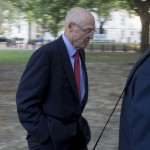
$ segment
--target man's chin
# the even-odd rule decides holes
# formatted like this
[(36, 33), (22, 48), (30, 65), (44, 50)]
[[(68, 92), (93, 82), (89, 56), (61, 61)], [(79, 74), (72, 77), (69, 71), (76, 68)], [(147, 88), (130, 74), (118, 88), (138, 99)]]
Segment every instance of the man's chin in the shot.
[(88, 46), (89, 42), (87, 42), (83, 44), (82, 48), (86, 48)]

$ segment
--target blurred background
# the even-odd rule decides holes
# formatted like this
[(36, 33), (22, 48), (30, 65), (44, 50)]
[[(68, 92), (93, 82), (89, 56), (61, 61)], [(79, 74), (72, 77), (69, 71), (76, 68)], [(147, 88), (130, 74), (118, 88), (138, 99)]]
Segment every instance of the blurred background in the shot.
[[(94, 0), (96, 1), (88, 0), (75, 0), (77, 1), (69, 0), (12, 0), (5, 0), (7, 1), (0, 0), (0, 10), (1, 14), (0, 19), (0, 40), (1, 46), (8, 46), (6, 47), (19, 46), (24, 48), (28, 48), (28, 44), (33, 46), (29, 48), (35, 48), (40, 45), (50, 41), (56, 38), (62, 34), (64, 26), (63, 25), (66, 14), (70, 8), (77, 6), (87, 8), (95, 16), (96, 24), (96, 29), (97, 33), (95, 34), (94, 38), (91, 43), (95, 42), (102, 43), (113, 43), (110, 50), (115, 50), (120, 48), (121, 43), (125, 44), (124, 45), (124, 50), (133, 48), (138, 49), (141, 47), (142, 52), (149, 47), (149, 24), (150, 12), (149, 8), (150, 2), (145, 0), (121, 0), (123, 1), (115, 0)], [(91, 44), (91, 47), (96, 44)]]
[[(85, 50), (86, 54), (86, 62), (89, 81), (89, 100), (83, 114), (87, 119), (91, 128), (92, 138), (89, 144), (89, 150), (93, 150), (92, 149), (118, 98), (122, 91), (129, 73), (134, 64), (143, 52), (145, 52), (149, 47), (149, 39), (150, 35), (149, 31), (150, 13), (150, 1), (148, 0), (97, 0), (39, 0), (0, 0), (0, 80), (0, 150), (27, 150), (26, 136), (26, 132), (20, 124), (17, 117), (15, 97), (19, 81), (29, 58), (36, 49), (44, 44), (49, 42), (59, 37), (63, 33), (64, 27), (64, 20), (67, 13), (72, 7), (82, 7), (87, 9), (94, 15), (96, 23), (96, 33)], [(118, 144), (119, 118), (120, 116), (121, 100), (96, 149), (97, 150), (117, 150)]]

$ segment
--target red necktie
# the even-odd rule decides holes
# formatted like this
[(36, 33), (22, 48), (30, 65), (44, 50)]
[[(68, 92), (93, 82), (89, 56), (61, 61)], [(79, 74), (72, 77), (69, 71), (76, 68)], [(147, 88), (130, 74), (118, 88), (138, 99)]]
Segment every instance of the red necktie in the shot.
[(81, 98), (80, 85), (80, 68), (79, 55), (79, 51), (76, 51), (75, 55), (74, 68), (75, 77), (78, 90), (80, 102), (81, 104)]

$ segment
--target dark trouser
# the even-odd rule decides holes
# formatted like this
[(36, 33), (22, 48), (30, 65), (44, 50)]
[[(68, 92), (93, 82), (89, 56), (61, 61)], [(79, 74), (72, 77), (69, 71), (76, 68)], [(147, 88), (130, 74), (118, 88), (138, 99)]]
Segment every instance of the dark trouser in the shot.
[(76, 147), (78, 148), (72, 148), (69, 150), (88, 150), (87, 146), (80, 148)]
[[(29, 136), (27, 139), (28, 145), (29, 150), (55, 150), (55, 149), (52, 143), (51, 139), (45, 144), (41, 144), (36, 141), (33, 137)], [(88, 150), (87, 146), (82, 146), (81, 147), (82, 143), (77, 143), (73, 144), (69, 150)]]

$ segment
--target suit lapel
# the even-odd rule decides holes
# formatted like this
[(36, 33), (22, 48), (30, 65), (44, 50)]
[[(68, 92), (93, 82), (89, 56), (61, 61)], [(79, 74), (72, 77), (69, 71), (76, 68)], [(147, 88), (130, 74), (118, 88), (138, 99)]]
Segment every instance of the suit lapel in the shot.
[[(63, 41), (62, 37), (59, 38), (60, 43), (59, 41), (60, 47), (60, 52), (62, 60), (62, 63), (66, 74), (70, 84), (77, 98), (78, 99), (79, 99), (79, 95), (78, 92), (75, 78), (73, 69), (71, 63), (68, 52), (67, 53), (67, 49)], [(77, 101), (80, 105), (79, 101), (80, 100)]]
[(127, 82), (125, 88), (128, 86), (134, 74), (141, 64), (145, 61), (148, 56), (149, 58), (150, 52), (150, 50), (149, 50), (145, 52), (139, 59), (132, 69), (127, 80)]

